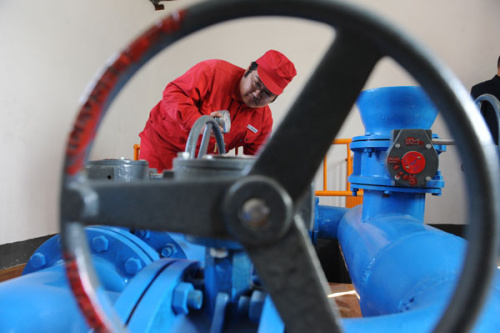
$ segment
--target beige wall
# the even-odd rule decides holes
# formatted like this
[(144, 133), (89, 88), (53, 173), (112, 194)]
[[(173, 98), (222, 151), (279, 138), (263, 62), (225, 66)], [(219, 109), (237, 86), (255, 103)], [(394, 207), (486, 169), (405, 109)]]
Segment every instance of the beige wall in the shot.
[[(78, 107), (78, 101), (89, 82), (110, 57), (151, 24), (168, 13), (154, 11), (148, 0), (113, 0), (109, 1), (87, 0), (78, 2), (57, 0), (32, 2), (5, 0), (0, 2), (0, 109), (2, 113), (0, 132), (3, 159), (0, 175), (0, 245), (58, 232), (57, 216), (59, 183), (64, 146)], [(244, 67), (270, 48), (281, 50), (295, 62), (299, 75), (273, 106), (276, 123), (280, 121), (301, 90), (334, 34), (327, 26), (301, 20), (278, 18), (256, 18), (221, 24), (180, 41), (148, 63), (125, 87), (112, 105), (98, 135), (91, 155), (93, 159), (132, 157), (132, 145), (139, 142), (137, 135), (142, 128), (152, 106), (157, 102), (166, 83), (199, 61), (210, 58), (222, 58)], [(366, 6), (401, 27), (425, 45), (451, 68), (468, 89), (473, 83), (490, 78), (494, 73), (496, 57), (500, 51), (500, 43), (494, 31), (500, 31), (500, 23), (497, 19), (500, 7), (497, 0), (435, 0), (430, 7), (417, 0), (384, 0), (378, 1), (358, 0), (353, 2)], [(452, 147), (442, 158), (442, 171), (447, 182), (442, 197), (429, 197), (427, 215), (431, 223), (463, 223), (463, 187), (455, 153)], [(379, 64), (367, 87), (414, 84), (412, 80), (389, 60)], [(350, 137), (364, 134), (358, 114), (353, 110), (339, 137)], [(195, 1), (180, 0), (165, 4), (168, 10), (188, 5)], [(446, 138), (447, 134), (442, 124), (438, 123), (435, 130)], [(332, 163), (334, 173), (340, 174), (341, 163)], [(337, 183), (343, 179), (333, 176)]]

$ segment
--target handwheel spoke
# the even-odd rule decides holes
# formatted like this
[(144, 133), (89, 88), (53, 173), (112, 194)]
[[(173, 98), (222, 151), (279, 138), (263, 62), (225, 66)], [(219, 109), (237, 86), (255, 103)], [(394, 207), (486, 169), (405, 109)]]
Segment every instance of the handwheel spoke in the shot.
[(335, 305), (331, 306), (327, 296), (329, 292), (327, 281), (318, 259), (310, 242), (302, 221), (297, 215), (287, 234), (278, 242), (270, 245), (244, 246), (255, 266), (258, 273), (270, 295), (283, 320), (286, 324), (287, 331), (294, 332), (340, 332), (336, 318), (340, 318)]
[[(68, 221), (79, 221), (88, 225), (95, 224), (177, 232), (203, 237), (224, 238), (229, 237), (222, 219), (222, 214), (219, 202), (235, 179), (225, 178), (223, 179), (187, 180), (169, 180), (150, 182), (138, 182), (124, 183), (104, 181), (89, 181), (71, 186), (66, 191), (62, 199), (62, 210), (63, 218)], [(196, 209), (191, 208), (196, 205)]]
[(337, 37), (289, 113), (261, 154), (250, 173), (254, 175), (260, 174), (276, 179), (287, 191), (294, 201), (300, 197), (311, 183), (320, 164), (342, 124), (356, 100), (374, 66), (382, 56), (364, 40), (355, 35), (344, 32), (339, 32)]

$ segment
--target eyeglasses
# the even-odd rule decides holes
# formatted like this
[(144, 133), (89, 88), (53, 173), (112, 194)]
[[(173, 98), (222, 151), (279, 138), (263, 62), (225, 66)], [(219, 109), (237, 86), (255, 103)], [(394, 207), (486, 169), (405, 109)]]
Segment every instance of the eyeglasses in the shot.
[(273, 101), (277, 96), (269, 91), (262, 83), (259, 78), (255, 76), (255, 78), (252, 82), (253, 89), (256, 91), (258, 90), (259, 92), (259, 98), (264, 101), (267, 102)]

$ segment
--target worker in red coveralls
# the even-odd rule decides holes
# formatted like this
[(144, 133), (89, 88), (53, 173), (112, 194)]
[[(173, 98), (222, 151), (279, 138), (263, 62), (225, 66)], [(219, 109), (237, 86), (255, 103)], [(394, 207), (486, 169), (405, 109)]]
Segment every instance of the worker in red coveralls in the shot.
[[(273, 120), (269, 104), (274, 101), (296, 74), (295, 66), (286, 56), (276, 50), (270, 50), (257, 60), (251, 63), (247, 70), (222, 60), (209, 60), (198, 63), (183, 75), (168, 84), (164, 91), (162, 100), (152, 109), (144, 129), (139, 135), (141, 139), (139, 159), (148, 160), (150, 168), (156, 168), (158, 172), (172, 168), (172, 161), (178, 153), (184, 151), (189, 132), (197, 119), (205, 114), (217, 118), (222, 110), (228, 110), (231, 120), (230, 131), (223, 136), (227, 151), (242, 146), (244, 155), (255, 155), (268, 137), (272, 129)], [(210, 140), (208, 152), (214, 151), (215, 140)]]

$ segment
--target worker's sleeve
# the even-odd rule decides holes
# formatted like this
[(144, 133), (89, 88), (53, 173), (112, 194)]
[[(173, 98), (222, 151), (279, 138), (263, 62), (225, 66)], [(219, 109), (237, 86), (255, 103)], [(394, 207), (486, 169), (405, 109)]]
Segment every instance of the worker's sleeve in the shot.
[(260, 133), (256, 139), (251, 143), (248, 144), (243, 147), (243, 153), (246, 155), (256, 155), (261, 147), (263, 146), (268, 139), (270, 135), (272, 130), (273, 120), (270, 109), (268, 112), (264, 112), (264, 114)]
[(163, 98), (161, 106), (164, 121), (176, 120), (180, 126), (184, 131), (189, 132), (195, 122), (202, 115), (200, 108), (206, 95), (209, 94), (212, 84), (212, 70), (210, 66), (202, 62), (193, 67), (180, 77), (168, 84), (163, 93)]

